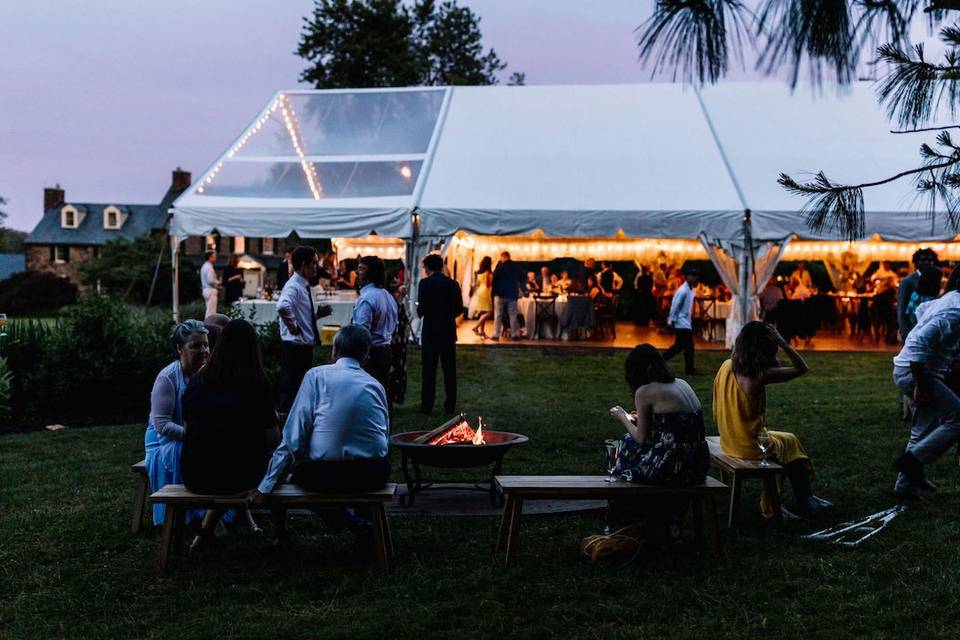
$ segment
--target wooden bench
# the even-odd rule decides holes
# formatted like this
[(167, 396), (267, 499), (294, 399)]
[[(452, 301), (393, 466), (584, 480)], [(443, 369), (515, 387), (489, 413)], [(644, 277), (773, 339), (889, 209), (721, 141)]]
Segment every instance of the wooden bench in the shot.
[(135, 487), (133, 499), (133, 510), (130, 529), (133, 534), (139, 533), (145, 513), (149, 504), (149, 480), (144, 459), (130, 466), (135, 478)]
[(711, 534), (714, 551), (719, 554), (721, 546), (716, 512), (715, 495), (728, 493), (729, 489), (725, 484), (709, 476), (704, 484), (691, 487), (671, 487), (637, 484), (624, 481), (606, 482), (606, 476), (496, 476), (495, 480), (506, 498), (496, 551), (505, 551), (505, 564), (509, 565), (513, 553), (516, 548), (524, 500), (565, 500), (639, 498), (653, 496), (673, 496), (691, 498), (694, 503), (694, 531), (697, 542), (702, 543), (702, 500), (707, 502), (707, 517), (710, 522)]
[[(393, 555), (393, 544), (384, 505), (393, 500), (397, 485), (391, 483), (376, 491), (360, 494), (324, 494), (307, 492), (298, 486), (290, 484), (279, 484), (263, 503), (265, 507), (303, 508), (307, 509), (331, 507), (364, 506), (371, 508), (373, 513), (373, 530), (375, 551), (378, 562), (385, 568), (389, 568), (389, 562)], [(224, 496), (193, 494), (182, 485), (167, 485), (149, 497), (152, 502), (167, 505), (164, 522), (158, 564), (161, 572), (165, 570), (174, 538), (180, 538), (184, 524), (186, 511), (194, 509), (235, 508), (246, 506), (246, 494)]]
[(737, 519), (742, 488), (742, 481), (747, 479), (756, 478), (762, 480), (770, 498), (775, 520), (778, 524), (782, 524), (782, 517), (780, 497), (777, 478), (783, 471), (783, 467), (774, 462), (770, 462), (765, 466), (761, 465), (761, 461), (742, 459), (729, 456), (722, 451), (719, 436), (706, 437), (710, 453), (712, 464), (719, 469), (723, 481), (731, 486), (728, 519), (728, 527), (734, 527)]

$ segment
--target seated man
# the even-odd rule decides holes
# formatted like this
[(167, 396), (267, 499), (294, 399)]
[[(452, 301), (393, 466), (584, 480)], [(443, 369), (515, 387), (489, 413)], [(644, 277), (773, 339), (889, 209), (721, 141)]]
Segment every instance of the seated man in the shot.
[[(285, 476), (292, 462), (292, 482), (309, 491), (328, 493), (363, 493), (383, 487), (389, 478), (390, 468), (388, 441), (389, 423), (386, 394), (381, 384), (361, 368), (371, 348), (372, 338), (368, 329), (361, 325), (349, 325), (342, 328), (334, 338), (333, 363), (310, 369), (305, 376), (286, 420), (281, 443), (273, 453), (266, 474), (256, 490), (250, 494), (250, 503), (259, 504)], [(344, 510), (336, 513), (323, 512), (327, 524), (335, 527), (346, 526), (358, 534), (358, 550), (364, 542), (372, 543), (368, 523)], [(276, 509), (274, 513), (277, 545), (285, 540), (285, 509)]]

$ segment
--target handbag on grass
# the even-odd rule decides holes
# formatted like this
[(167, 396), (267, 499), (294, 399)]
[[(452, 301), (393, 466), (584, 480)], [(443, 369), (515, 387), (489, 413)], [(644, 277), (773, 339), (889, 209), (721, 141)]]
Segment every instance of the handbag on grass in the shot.
[(600, 534), (585, 537), (581, 543), (581, 552), (593, 561), (620, 566), (628, 564), (635, 559), (641, 550), (643, 538), (639, 527), (633, 526), (627, 526), (608, 534)]

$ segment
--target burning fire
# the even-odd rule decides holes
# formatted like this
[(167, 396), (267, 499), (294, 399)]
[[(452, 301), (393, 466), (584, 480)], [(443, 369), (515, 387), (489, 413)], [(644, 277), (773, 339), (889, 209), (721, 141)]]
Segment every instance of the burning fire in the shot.
[(466, 420), (463, 420), (450, 429), (428, 441), (427, 445), (442, 445), (471, 443), (474, 445), (480, 445), (485, 444), (483, 433), (483, 421), (481, 417), (478, 428), (476, 431), (470, 426)]

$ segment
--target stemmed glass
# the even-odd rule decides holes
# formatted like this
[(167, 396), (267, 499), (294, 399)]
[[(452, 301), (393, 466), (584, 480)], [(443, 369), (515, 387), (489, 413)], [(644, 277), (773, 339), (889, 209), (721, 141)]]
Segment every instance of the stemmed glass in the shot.
[(765, 427), (762, 428), (757, 437), (757, 444), (762, 452), (762, 458), (760, 466), (770, 466), (767, 460), (767, 453), (773, 445), (773, 440), (771, 435)]
[(606, 454), (606, 463), (609, 476), (604, 481), (611, 483), (616, 482), (618, 478), (614, 475), (616, 471), (621, 447), (621, 440), (617, 439), (609, 439), (604, 442)]
[(6, 325), (7, 327), (7, 315), (4, 313), (0, 313), (0, 337), (7, 337)]

